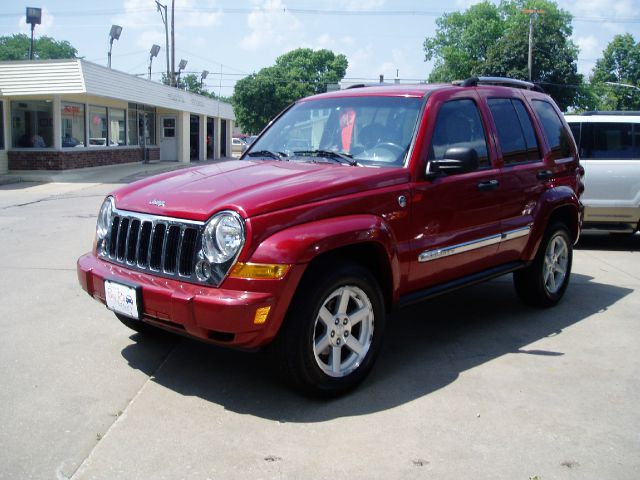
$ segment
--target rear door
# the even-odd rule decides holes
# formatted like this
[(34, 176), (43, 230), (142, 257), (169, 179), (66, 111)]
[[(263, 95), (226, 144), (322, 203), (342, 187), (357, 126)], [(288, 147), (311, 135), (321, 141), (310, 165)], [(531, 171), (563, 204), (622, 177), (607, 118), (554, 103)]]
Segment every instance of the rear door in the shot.
[(532, 118), (531, 107), (526, 103), (519, 90), (507, 89), (488, 89), (481, 92), (490, 111), (496, 138), (498, 162), (501, 167), (502, 186), (505, 193), (502, 209), (502, 239), (499, 249), (499, 258), (501, 263), (519, 260), (528, 240), (537, 202), (546, 188), (545, 183), (552, 175), (551, 169), (546, 166), (540, 139), (543, 132), (536, 132)]

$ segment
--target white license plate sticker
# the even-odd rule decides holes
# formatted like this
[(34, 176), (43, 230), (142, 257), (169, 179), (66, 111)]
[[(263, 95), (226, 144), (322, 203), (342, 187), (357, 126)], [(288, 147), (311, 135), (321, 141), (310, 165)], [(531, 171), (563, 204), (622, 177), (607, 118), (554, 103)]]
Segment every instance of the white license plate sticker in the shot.
[(129, 317), (136, 319), (140, 318), (137, 292), (135, 288), (106, 280), (104, 284), (105, 288), (105, 294), (107, 307), (115, 312), (120, 313)]

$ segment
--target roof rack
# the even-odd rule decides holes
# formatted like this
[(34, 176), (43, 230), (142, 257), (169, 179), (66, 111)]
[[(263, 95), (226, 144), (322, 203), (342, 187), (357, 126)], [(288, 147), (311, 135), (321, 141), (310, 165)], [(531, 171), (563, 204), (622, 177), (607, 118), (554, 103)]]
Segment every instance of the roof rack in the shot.
[(640, 111), (586, 111), (580, 115), (587, 116), (607, 115), (624, 116), (640, 116)]
[(489, 85), (496, 85), (513, 87), (531, 90), (543, 93), (545, 93), (541, 87), (533, 83), (525, 81), (503, 77), (471, 77), (458, 84), (463, 87), (474, 87), (480, 84)]

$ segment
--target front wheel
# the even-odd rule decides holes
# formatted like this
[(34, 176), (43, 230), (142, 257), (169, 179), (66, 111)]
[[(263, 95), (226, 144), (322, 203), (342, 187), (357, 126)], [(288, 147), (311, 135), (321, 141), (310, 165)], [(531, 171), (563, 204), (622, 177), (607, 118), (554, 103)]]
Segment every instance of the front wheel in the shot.
[(572, 243), (570, 235), (565, 225), (556, 222), (548, 228), (542, 241), (538, 252), (532, 264), (521, 270), (514, 272), (514, 282), (517, 293), (523, 302), (532, 305), (542, 307), (549, 307), (558, 303), (564, 294), (568, 286), (572, 263)]
[(307, 394), (326, 397), (337, 396), (353, 388), (364, 379), (371, 369), (380, 348), (385, 322), (385, 316), (381, 292), (376, 280), (368, 270), (356, 265), (346, 265), (340, 267), (316, 268), (308, 272), (299, 288), (275, 345), (282, 372), (286, 380), (296, 388)]

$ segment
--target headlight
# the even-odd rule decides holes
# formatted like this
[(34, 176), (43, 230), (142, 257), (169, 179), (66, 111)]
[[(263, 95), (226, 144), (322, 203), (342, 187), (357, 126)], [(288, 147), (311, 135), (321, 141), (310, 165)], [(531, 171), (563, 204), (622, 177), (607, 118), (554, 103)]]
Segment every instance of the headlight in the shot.
[(242, 218), (235, 212), (231, 211), (224, 211), (211, 218), (205, 227), (203, 235), (202, 251), (207, 260), (211, 263), (221, 264), (233, 259), (238, 254), (244, 243), (244, 226)]
[(98, 216), (96, 228), (96, 233), (99, 240), (103, 240), (109, 233), (111, 227), (112, 217), (113, 217), (114, 203), (113, 197), (108, 196), (104, 201), (100, 209)]

